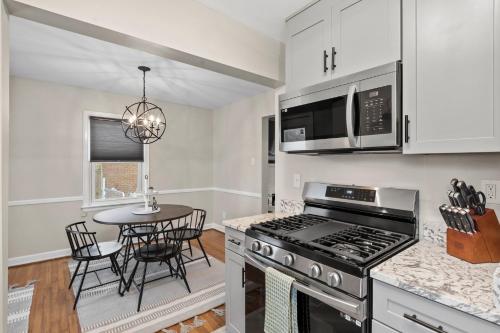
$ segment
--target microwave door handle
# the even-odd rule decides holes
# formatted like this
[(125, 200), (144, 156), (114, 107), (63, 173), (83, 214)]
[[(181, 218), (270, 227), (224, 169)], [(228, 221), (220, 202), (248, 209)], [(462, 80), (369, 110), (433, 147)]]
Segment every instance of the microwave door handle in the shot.
[(348, 91), (346, 107), (346, 119), (347, 135), (350, 146), (354, 148), (358, 146), (357, 140), (354, 135), (354, 95), (357, 90), (357, 85), (351, 85)]
[[(336, 297), (330, 295), (316, 288), (309, 286), (304, 285), (296, 280), (293, 283), (293, 287), (299, 291), (320, 301), (338, 309), (339, 310), (355, 314), (358, 313), (359, 308), (359, 304), (354, 304)], [(275, 266), (274, 264), (264, 259), (270, 266), (267, 266), (260, 261), (256, 259), (245, 251), (244, 256), (246, 261), (253, 266), (261, 271), (265, 272), (267, 267), (271, 267)]]

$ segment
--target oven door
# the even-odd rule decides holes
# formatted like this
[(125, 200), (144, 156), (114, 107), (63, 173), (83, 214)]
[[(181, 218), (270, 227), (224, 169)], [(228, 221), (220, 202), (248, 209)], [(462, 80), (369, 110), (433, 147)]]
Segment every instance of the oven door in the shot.
[(286, 152), (326, 151), (331, 150), (355, 150), (360, 148), (359, 129), (359, 104), (357, 99), (358, 83), (352, 83), (316, 92), (280, 102), (280, 150)]
[(298, 274), (292, 271), (264, 258), (259, 257), (249, 252), (245, 252), (245, 332), (250, 333), (264, 332), (265, 308), (265, 271), (267, 267), (272, 267), (297, 279), (293, 286), (297, 290), (298, 312), (298, 324), (300, 333), (368, 333), (368, 322), (366, 314), (366, 301), (352, 297), (337, 291), (332, 290), (328, 293), (321, 289), (318, 283), (303, 277), (299, 280)]

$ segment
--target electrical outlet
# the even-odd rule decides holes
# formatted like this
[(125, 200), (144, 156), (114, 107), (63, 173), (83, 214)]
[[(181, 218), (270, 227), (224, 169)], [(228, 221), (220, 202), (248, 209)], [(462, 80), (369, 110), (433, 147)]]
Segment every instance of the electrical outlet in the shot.
[(482, 183), (482, 190), (486, 197), (487, 203), (500, 204), (500, 198), (497, 194), (497, 190), (499, 190), (500, 188), (500, 181), (496, 180), (484, 180), (480, 183)]
[(487, 199), (491, 200), (495, 200), (496, 198), (496, 185), (494, 184), (486, 184), (485, 187), (485, 194)]
[(293, 177), (293, 187), (296, 188), (300, 188), (301, 186), (301, 175), (299, 174), (294, 174)]
[(227, 212), (226, 211), (222, 211), (222, 218), (224, 221), (227, 217)]

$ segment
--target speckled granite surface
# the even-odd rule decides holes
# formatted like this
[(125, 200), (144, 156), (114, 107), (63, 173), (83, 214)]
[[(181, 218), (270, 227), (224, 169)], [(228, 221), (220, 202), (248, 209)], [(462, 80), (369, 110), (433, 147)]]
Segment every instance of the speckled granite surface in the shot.
[(251, 224), (257, 223), (261, 223), (276, 218), (280, 218), (291, 215), (290, 213), (269, 213), (267, 214), (263, 214), (245, 217), (233, 219), (223, 220), (222, 224), (227, 227), (244, 232)]
[(493, 285), (494, 281), (494, 272), (500, 266), (496, 264), (470, 264), (447, 254), (444, 247), (428, 240), (423, 240), (371, 270), (371, 274), (373, 278), (429, 299), (500, 325), (500, 309), (495, 306)]

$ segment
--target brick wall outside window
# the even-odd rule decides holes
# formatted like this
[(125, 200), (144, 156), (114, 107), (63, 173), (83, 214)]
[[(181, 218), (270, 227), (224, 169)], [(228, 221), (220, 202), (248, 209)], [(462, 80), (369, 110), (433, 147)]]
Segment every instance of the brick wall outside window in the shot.
[[(128, 197), (130, 193), (137, 191), (137, 181), (139, 169), (139, 163), (133, 162), (129, 163), (97, 163), (95, 166), (95, 199), (103, 199), (102, 178), (104, 177), (106, 181), (106, 198), (121, 197), (121, 192), (124, 192), (126, 197)], [(111, 190), (116, 189), (117, 191)]]

